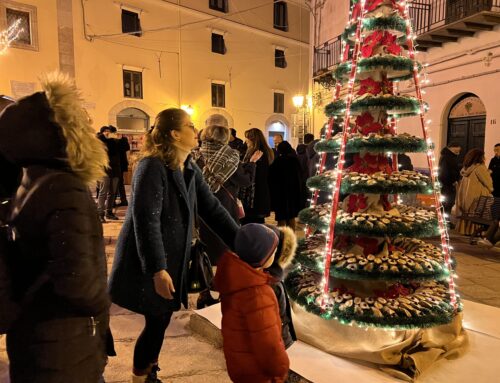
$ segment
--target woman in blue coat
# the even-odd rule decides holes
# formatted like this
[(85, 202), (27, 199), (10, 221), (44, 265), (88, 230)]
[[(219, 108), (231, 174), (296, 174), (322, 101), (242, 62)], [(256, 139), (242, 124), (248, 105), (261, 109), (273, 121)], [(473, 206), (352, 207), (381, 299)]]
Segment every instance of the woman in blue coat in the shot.
[(165, 332), (173, 312), (181, 309), (181, 303), (187, 308), (187, 271), (193, 236), (195, 209), (206, 224), (232, 248), (238, 226), (209, 189), (200, 170), (188, 157), (192, 149), (197, 146), (197, 139), (193, 125), (188, 114), (182, 110), (172, 108), (160, 112), (156, 118), (154, 127), (147, 133), (142, 158), (137, 166), (132, 184), (132, 199), (117, 244), (115, 257), (110, 279), (110, 293), (114, 303), (145, 316), (145, 326), (136, 343), (134, 354), (133, 382), (161, 382), (156, 378), (157, 363)]

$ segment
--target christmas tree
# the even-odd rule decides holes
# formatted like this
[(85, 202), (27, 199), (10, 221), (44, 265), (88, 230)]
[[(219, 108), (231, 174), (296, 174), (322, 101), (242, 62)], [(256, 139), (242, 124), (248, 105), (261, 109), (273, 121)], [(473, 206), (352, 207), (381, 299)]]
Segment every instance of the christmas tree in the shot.
[[(343, 34), (343, 61), (334, 70), (336, 85), (332, 102), (326, 106), (325, 113), (330, 118), (326, 137), (315, 145), (321, 156), (317, 175), (307, 180), (313, 194), (311, 206), (300, 213), (299, 217), (306, 225), (306, 237), (301, 243), (294, 268), (287, 280), (287, 289), (294, 303), (294, 312), (304, 312), (300, 325), (312, 343), (330, 352), (393, 366), (411, 378), (418, 374), (424, 365), (408, 349), (420, 341), (420, 352), (431, 358), (435, 349), (447, 350), (459, 348), (465, 341), (461, 323), (462, 306), (455, 290), (454, 268), (444, 214), (442, 209), (433, 148), (425, 115), (427, 108), (420, 89), (422, 65), (417, 63), (408, 2), (396, 0), (357, 0), (352, 6), (349, 23)], [(398, 154), (423, 152), (426, 156), (430, 174), (398, 169)], [(429, 209), (401, 204), (402, 197), (414, 194), (427, 194), (433, 196), (433, 207)], [(397, 132), (398, 128), (407, 116), (417, 116), (422, 126), (422, 137)], [(406, 80), (414, 80), (416, 96), (398, 95), (393, 84)], [(430, 330), (454, 335), (428, 345), (421, 341)], [(354, 344), (364, 336), (360, 328), (371, 331), (365, 336), (378, 341), (367, 349), (361, 341), (358, 350)], [(386, 361), (374, 355), (388, 347), (401, 357)], [(324, 329), (327, 321), (331, 322), (333, 342), (327, 343), (328, 335), (315, 329), (311, 322)], [(440, 246), (425, 242), (423, 238), (440, 237)], [(335, 124), (342, 124), (341, 133), (331, 136)], [(315, 322), (306, 312), (317, 316), (325, 323)], [(329, 169), (332, 162), (337, 165)]]

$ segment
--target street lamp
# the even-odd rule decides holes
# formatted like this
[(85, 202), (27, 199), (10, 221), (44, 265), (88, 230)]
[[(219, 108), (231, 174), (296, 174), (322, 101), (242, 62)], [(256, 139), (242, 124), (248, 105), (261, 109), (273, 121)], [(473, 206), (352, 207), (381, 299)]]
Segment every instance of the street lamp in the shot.
[(293, 103), (296, 108), (301, 108), (303, 106), (304, 102), (304, 96), (300, 94), (296, 95), (291, 99), (293, 99)]

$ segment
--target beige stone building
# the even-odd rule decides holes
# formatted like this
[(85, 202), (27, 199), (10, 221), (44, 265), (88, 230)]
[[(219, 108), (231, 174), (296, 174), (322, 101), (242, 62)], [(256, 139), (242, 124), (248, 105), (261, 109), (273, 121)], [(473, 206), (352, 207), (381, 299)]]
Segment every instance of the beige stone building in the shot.
[(285, 136), (293, 141), (292, 122), (296, 110), (291, 99), (295, 94), (308, 92), (310, 75), (310, 50), (309, 45), (310, 13), (304, 1), (236, 0), (0, 0), (0, 29), (5, 29), (19, 18), (23, 30), (11, 47), (0, 59), (0, 93), (16, 98), (37, 90), (37, 77), (43, 72), (59, 68), (75, 76), (78, 86), (82, 89), (88, 111), (98, 129), (103, 125), (111, 124), (117, 126), (121, 132), (131, 134), (133, 148), (140, 146), (141, 133), (152, 123), (156, 114), (164, 108), (182, 106), (192, 109), (192, 116), (198, 128), (203, 128), (205, 120), (212, 114), (222, 114), (241, 136), (250, 127), (260, 128), (269, 136), (275, 131), (282, 131)]
[[(419, 51), (418, 60), (428, 65), (422, 76), (428, 81), (423, 87), (425, 92), (424, 98), (431, 105), (427, 118), (431, 120), (431, 134), (439, 155), (440, 149), (453, 140), (463, 145), (463, 154), (469, 149), (477, 147), (484, 148), (488, 162), (493, 155), (493, 146), (500, 141), (500, 111), (499, 107), (500, 93), (500, 0), (416, 0), (410, 2), (410, 10)], [(314, 15), (311, 27), (314, 48), (313, 61), (314, 86), (312, 91), (315, 97), (314, 126), (321, 126), (325, 119), (322, 110), (331, 99), (332, 92), (327, 88), (331, 85), (331, 70), (340, 61), (340, 42), (339, 35), (343, 32), (349, 16), (349, 0), (344, 0), (313, 0)], [(420, 136), (422, 131), (418, 118), (401, 119), (398, 129)], [(399, 93), (414, 93), (413, 82), (399, 83)], [(426, 167), (425, 155), (412, 154), (412, 160), (417, 167)]]

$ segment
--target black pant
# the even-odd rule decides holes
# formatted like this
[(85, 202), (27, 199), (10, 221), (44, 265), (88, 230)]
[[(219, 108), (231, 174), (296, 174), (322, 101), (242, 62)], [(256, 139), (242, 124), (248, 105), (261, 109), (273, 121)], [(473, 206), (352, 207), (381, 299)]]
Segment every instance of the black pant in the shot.
[(157, 363), (163, 342), (165, 332), (171, 320), (172, 312), (168, 312), (162, 315), (145, 315), (145, 326), (142, 332), (139, 336), (136, 343), (134, 351), (134, 370), (147, 370), (152, 363)]
[(120, 202), (122, 203), (126, 203), (127, 201), (127, 197), (125, 189), (123, 173), (120, 173), (120, 175), (118, 181), (118, 194), (120, 198)]

